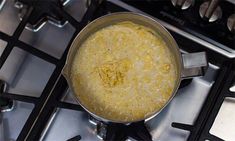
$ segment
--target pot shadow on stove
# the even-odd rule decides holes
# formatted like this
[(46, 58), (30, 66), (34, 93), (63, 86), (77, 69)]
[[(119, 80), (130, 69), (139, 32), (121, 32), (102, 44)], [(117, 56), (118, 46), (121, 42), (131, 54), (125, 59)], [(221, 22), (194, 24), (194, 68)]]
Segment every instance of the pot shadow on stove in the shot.
[(190, 79), (186, 79), (182, 80), (180, 84), (179, 89), (183, 88), (187, 86), (191, 83), (193, 79), (191, 77)]
[[(159, 138), (162, 134), (166, 128), (168, 128), (169, 125), (171, 125), (171, 120), (168, 115), (171, 114), (171, 101), (157, 116), (152, 119), (151, 119), (148, 121), (146, 121), (146, 125), (149, 130), (151, 131), (152, 139), (154, 140)], [(180, 89), (184, 88), (190, 84), (191, 84), (191, 83), (193, 79), (184, 79), (186, 80), (182, 80), (180, 84), (179, 89)], [(163, 123), (165, 124), (162, 124)], [(156, 129), (158, 130), (155, 130)]]
[[(160, 113), (160, 114), (157, 115), (153, 118), (145, 122), (146, 126), (149, 131), (151, 131), (150, 134), (152, 135), (152, 139), (154, 140), (158, 138), (167, 126), (167, 124), (163, 124), (161, 123), (166, 123), (166, 121), (170, 121), (171, 120), (167, 119), (168, 115), (170, 114), (171, 104), (170, 102)], [(155, 130), (156, 129), (158, 130)]]

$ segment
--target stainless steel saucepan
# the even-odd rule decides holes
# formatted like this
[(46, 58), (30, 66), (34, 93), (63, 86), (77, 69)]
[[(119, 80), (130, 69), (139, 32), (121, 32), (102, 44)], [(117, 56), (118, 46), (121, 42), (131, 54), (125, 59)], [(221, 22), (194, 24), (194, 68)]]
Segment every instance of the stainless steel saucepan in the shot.
[(206, 56), (205, 52), (194, 53), (188, 54), (181, 54), (181, 53), (177, 44), (173, 37), (171, 35), (162, 25), (152, 18), (141, 14), (129, 12), (119, 12), (117, 13), (110, 14), (99, 18), (88, 24), (77, 36), (74, 40), (72, 44), (68, 54), (66, 63), (63, 70), (63, 75), (67, 80), (69, 85), (77, 100), (86, 111), (99, 120), (106, 122), (127, 123), (136, 122), (138, 121), (112, 121), (95, 114), (88, 110), (85, 106), (81, 104), (79, 97), (76, 96), (74, 89), (72, 86), (72, 81), (71, 68), (77, 51), (84, 41), (91, 35), (97, 31), (105, 27), (124, 21), (130, 21), (137, 24), (147, 27), (159, 34), (166, 43), (173, 55), (176, 62), (176, 67), (177, 77), (176, 84), (173, 91), (170, 99), (162, 106), (161, 110), (158, 111), (141, 120), (147, 120), (152, 118), (158, 114), (172, 99), (177, 91), (179, 86), (182, 79), (203, 75), (208, 65)]

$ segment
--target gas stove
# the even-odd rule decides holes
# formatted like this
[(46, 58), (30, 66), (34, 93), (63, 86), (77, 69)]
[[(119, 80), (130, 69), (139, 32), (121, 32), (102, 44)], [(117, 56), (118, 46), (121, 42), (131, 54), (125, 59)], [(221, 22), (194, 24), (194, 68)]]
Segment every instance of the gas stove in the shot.
[[(234, 96), (235, 76), (235, 33), (235, 16), (235, 4), (233, 0), (147, 0), (140, 1), (128, 0), (47, 0), (0, 0), (0, 112), (0, 141), (19, 140), (71, 141), (86, 140), (128, 140), (181, 141), (202, 141), (209, 140), (218, 141), (235, 139), (234, 133), (228, 133), (234, 130), (235, 123), (233, 111), (235, 104)], [(144, 14), (153, 17), (170, 31), (179, 45), (182, 53), (206, 51), (208, 56), (209, 66), (205, 76), (182, 81), (180, 88), (173, 100), (161, 113), (151, 120), (138, 122), (128, 125), (101, 122), (89, 115), (75, 100), (65, 80), (61, 74), (71, 42), (81, 29), (91, 21), (103, 15), (123, 11), (130, 11)]]

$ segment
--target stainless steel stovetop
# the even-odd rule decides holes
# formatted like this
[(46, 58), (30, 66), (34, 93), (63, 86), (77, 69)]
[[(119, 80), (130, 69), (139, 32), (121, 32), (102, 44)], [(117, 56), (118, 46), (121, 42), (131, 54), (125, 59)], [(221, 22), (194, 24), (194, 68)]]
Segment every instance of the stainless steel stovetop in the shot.
[[(145, 123), (152, 136), (153, 140), (160, 141), (185, 141), (189, 135), (188, 131), (172, 128), (171, 123), (175, 122), (191, 124), (195, 121), (206, 98), (214, 83), (217, 76), (217, 72), (220, 70), (220, 66), (209, 63), (209, 68), (204, 77), (194, 78), (190, 84), (180, 89), (172, 101), (159, 115)], [(35, 97), (40, 97), (43, 89), (46, 85), (55, 67), (54, 65), (49, 63), (18, 48), (14, 48), (0, 72), (0, 79), (8, 83), (7, 91), (10, 93), (15, 93)], [(81, 134), (82, 140), (102, 140), (97, 137), (97, 129), (95, 125), (90, 123), (88, 114), (80, 111), (65, 109), (61, 108), (57, 108), (40, 137), (40, 140), (49, 141), (64, 141)], [(33, 32), (27, 29), (24, 30), (19, 39), (26, 43), (31, 45), (57, 58), (60, 58), (75, 31), (74, 27), (68, 23), (62, 27), (58, 27), (48, 22), (36, 32)], [(1, 113), (0, 118), (0, 141), (16, 140), (35, 105), (26, 102), (14, 101), (14, 108), (8, 112)], [(15, 3), (14, 0), (0, 0), (0, 2), (6, 2), (0, 9), (0, 31), (12, 35), (20, 21), (18, 16), (19, 10), (14, 7)], [(72, 0), (65, 5), (65, 10), (72, 15), (75, 19), (79, 21), (87, 10), (87, 4), (86, 0)], [(120, 1), (114, 0), (110, 0), (110, 2), (125, 8), (131, 11), (140, 12), (139, 10)], [(63, 100), (65, 102), (77, 104), (69, 89), (68, 89)], [(7, 43), (0, 39), (0, 56), (3, 51)], [(172, 26), (161, 21), (167, 28), (173, 28), (178, 32), (183, 32)], [(192, 38), (196, 41), (200, 42), (196, 37), (190, 36)], [(212, 133), (217, 133), (215, 128)], [(182, 49), (182, 52), (187, 53), (187, 52)], [(228, 118), (222, 116), (225, 120)]]

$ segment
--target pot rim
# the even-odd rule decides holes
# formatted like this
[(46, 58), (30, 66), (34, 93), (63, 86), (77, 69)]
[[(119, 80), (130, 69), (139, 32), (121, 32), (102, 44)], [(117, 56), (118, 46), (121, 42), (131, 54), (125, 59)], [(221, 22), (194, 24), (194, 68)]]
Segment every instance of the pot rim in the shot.
[[(116, 123), (129, 124), (135, 122), (144, 121), (142, 120), (147, 121), (151, 119), (157, 115), (168, 105), (175, 95), (179, 87), (180, 83), (182, 79), (181, 74), (183, 66), (181, 53), (180, 53), (178, 45), (173, 37), (166, 28), (153, 18), (153, 17), (145, 15), (141, 13), (133, 12), (117, 12), (109, 14), (100, 17), (94, 20), (85, 26), (77, 35), (74, 39), (70, 47), (65, 64), (65, 65), (62, 71), (62, 75), (64, 76), (67, 81), (70, 88), (75, 98), (79, 105), (83, 108), (90, 114), (97, 119), (107, 123), (111, 122), (112, 123)], [(117, 16), (119, 15), (126, 15), (131, 16), (133, 15), (141, 17), (150, 22), (155, 24), (163, 31), (161, 32), (165, 32), (168, 37), (168, 38), (174, 45), (175, 50), (177, 53), (179, 58), (177, 59), (180, 61), (176, 61), (176, 66), (178, 63), (178, 74), (176, 82), (175, 87), (170, 97), (167, 101), (159, 110), (148, 116), (142, 119), (135, 120), (131, 121), (119, 121), (107, 119), (97, 115), (92, 112), (88, 109), (81, 103), (79, 99), (76, 95), (72, 86), (72, 83), (70, 77), (70, 68), (72, 67), (69, 68), (70, 63), (74, 57), (71, 57), (73, 52), (78, 51), (75, 49), (79, 48), (77, 45), (77, 40), (81, 35), (82, 37), (83, 32), (89, 29), (91, 25), (95, 24), (97, 21), (104, 20), (107, 18), (114, 17), (112, 16)], [(157, 30), (152, 29), (155, 31)], [(113, 24), (108, 24), (111, 25)]]

